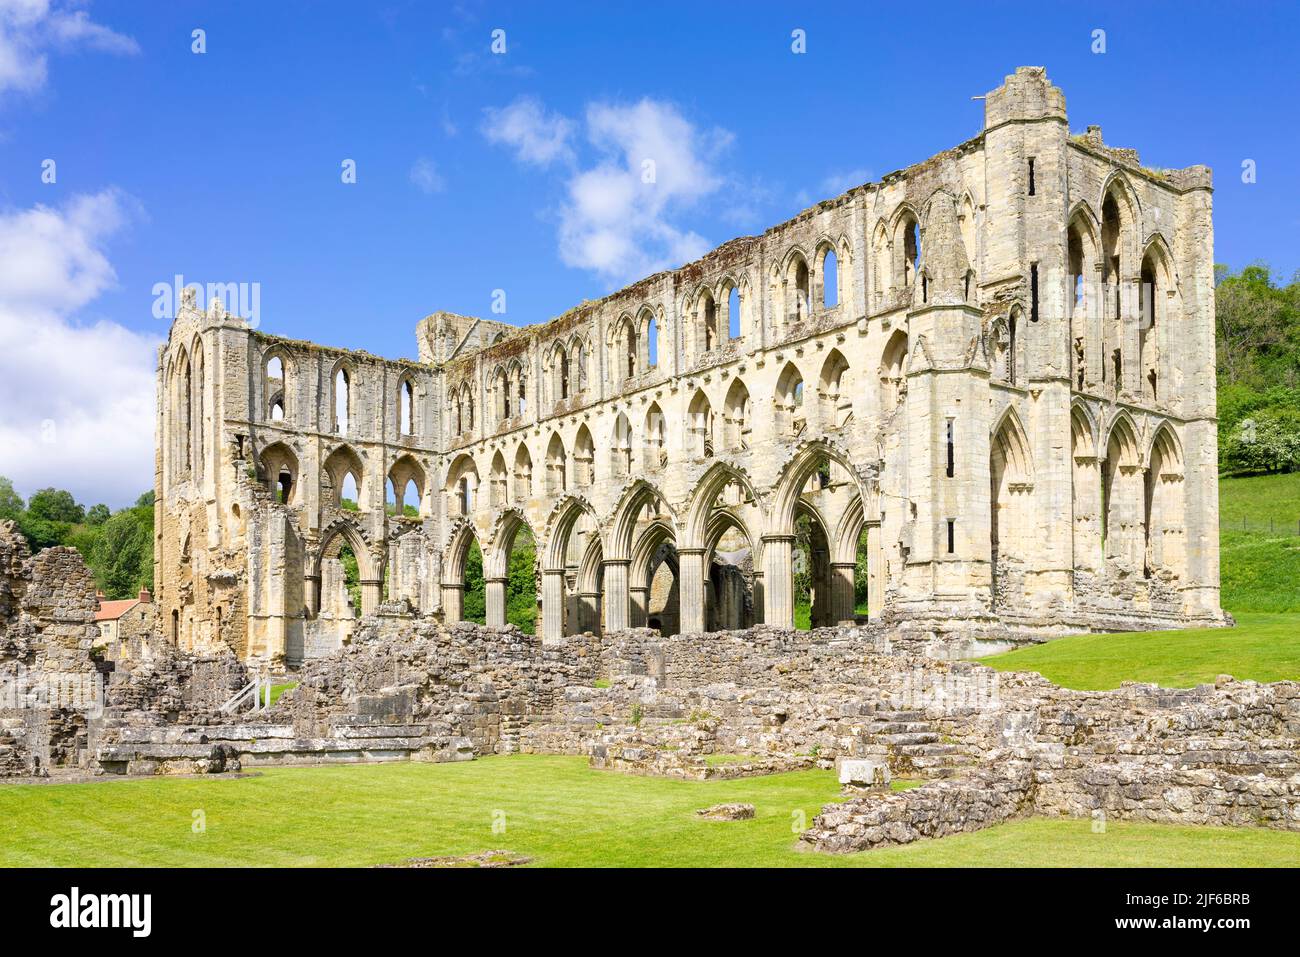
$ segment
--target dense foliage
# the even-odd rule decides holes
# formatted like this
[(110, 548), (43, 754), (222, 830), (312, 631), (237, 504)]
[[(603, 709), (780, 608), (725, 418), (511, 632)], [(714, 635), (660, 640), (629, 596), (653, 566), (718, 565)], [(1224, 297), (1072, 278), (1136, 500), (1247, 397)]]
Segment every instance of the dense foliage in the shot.
[(57, 545), (67, 545), (77, 548), (85, 558), (99, 588), (110, 598), (134, 598), (141, 589), (152, 589), (153, 575), (154, 492), (146, 492), (130, 507), (111, 513), (106, 505), (100, 503), (85, 509), (69, 491), (48, 488), (35, 491), (26, 502), (17, 494), (10, 480), (0, 475), (0, 519), (12, 520), (27, 539), (33, 551)]
[(1220, 468), (1224, 474), (1236, 475), (1287, 472), (1300, 470), (1300, 273), (1286, 286), (1275, 285), (1267, 266), (1253, 265), (1233, 274), (1221, 266), (1216, 272), (1217, 359)]

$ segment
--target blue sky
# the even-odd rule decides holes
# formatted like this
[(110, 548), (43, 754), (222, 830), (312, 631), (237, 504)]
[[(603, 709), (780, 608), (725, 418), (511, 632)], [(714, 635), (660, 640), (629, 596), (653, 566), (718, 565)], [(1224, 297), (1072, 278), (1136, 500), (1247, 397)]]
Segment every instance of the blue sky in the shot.
[[(626, 4), (187, 2), (0, 0), (0, 254), (0, 382), (0, 468), (25, 492), (50, 483), (119, 505), (152, 482), (152, 425), (144, 385), (166, 322), (153, 316), (154, 286), (182, 273), (187, 281), (258, 283), (263, 330), (393, 356), (413, 356), (415, 321), (436, 308), (489, 316), (494, 290), (505, 290), (508, 321), (533, 323), (732, 238), (771, 226), (819, 199), (918, 161), (979, 131), (983, 95), (1019, 64), (1043, 65), (1066, 94), (1072, 129), (1100, 123), (1108, 144), (1138, 148), (1148, 166), (1214, 167), (1217, 259), (1237, 267), (1260, 258), (1286, 277), (1300, 267), (1300, 135), (1295, 44), (1300, 13), (1285, 5), (1140, 4), (1086, 12), (1077, 4), (958, 4), (930, 9), (869, 4), (684, 3)], [(76, 379), (75, 357), (134, 397), (103, 400), (93, 375), (70, 395), (29, 395), (35, 370)], [(651, 152), (659, 158), (654, 196), (632, 186), (635, 157)], [(38, 345), (15, 348), (17, 329), (52, 329)], [(83, 443), (107, 435), (117, 450), (91, 457)], [(341, 183), (341, 163), (355, 160), (357, 183)], [(1240, 182), (1245, 159), (1256, 161), (1257, 183)], [(195, 28), (206, 32), (206, 53), (190, 52)], [(57, 182), (41, 182), (46, 159), (56, 160)], [(790, 49), (796, 28), (806, 32), (806, 53)], [(489, 48), (497, 29), (506, 31), (504, 55)], [(1105, 31), (1105, 53), (1092, 52), (1097, 29)]]

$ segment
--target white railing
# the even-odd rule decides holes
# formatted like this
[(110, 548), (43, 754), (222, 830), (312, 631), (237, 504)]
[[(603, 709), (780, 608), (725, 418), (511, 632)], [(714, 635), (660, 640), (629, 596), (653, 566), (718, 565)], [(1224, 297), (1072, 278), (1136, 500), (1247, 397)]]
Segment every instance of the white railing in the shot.
[(250, 682), (244, 686), (222, 705), (219, 710), (224, 713), (233, 713), (246, 704), (252, 705), (250, 710), (256, 712), (270, 707), (273, 681), (270, 677), (258, 675)]

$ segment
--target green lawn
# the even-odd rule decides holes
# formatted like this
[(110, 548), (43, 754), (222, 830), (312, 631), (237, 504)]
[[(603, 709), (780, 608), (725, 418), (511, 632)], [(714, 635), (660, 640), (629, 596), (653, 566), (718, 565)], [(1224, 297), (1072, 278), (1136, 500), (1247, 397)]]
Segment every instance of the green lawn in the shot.
[(984, 663), (1003, 671), (1036, 671), (1060, 685), (1081, 690), (1115, 689), (1125, 680), (1152, 682), (1169, 687), (1189, 687), (1213, 681), (1219, 673), (1264, 682), (1300, 678), (1300, 615), (1243, 612), (1238, 614), (1238, 627), (1230, 629), (1192, 629), (1175, 631), (1077, 635), (981, 659)]
[(1220, 480), (1220, 536), (1222, 604), (1232, 612), (1300, 612), (1300, 489), (1300, 473)]
[[(1153, 682), (1171, 687), (1188, 687), (1212, 681), (1219, 674), (1260, 681), (1300, 680), (1300, 536), (1283, 534), (1281, 530), (1294, 528), (1300, 512), (1300, 474), (1220, 479), (1222, 606), (1237, 618), (1238, 628), (1073, 636), (983, 659), (998, 670), (1034, 670), (1063, 686), (1085, 690), (1115, 689), (1124, 680)], [(1270, 535), (1265, 529), (1271, 519), (1278, 532)], [(1240, 531), (1243, 520), (1254, 531)]]
[[(403, 763), (315, 768), (275, 768), (245, 779), (140, 779), (87, 784), (0, 787), (0, 866), (177, 866), (359, 866), (504, 848), (551, 866), (1034, 866), (1178, 866), (1293, 865), (1300, 857), (1300, 834), (1250, 829), (1197, 828), (1111, 823), (1104, 834), (1092, 833), (1090, 821), (1029, 819), (971, 834), (854, 855), (826, 855), (795, 850), (800, 813), (809, 823), (822, 805), (839, 797), (832, 771), (801, 771), (733, 781), (686, 782), (594, 771), (577, 757), (520, 755), (453, 764)], [(696, 819), (695, 809), (726, 801), (753, 802), (758, 815), (752, 821), (710, 822)], [(203, 814), (207, 830), (197, 834), (192, 826), (197, 811)]]

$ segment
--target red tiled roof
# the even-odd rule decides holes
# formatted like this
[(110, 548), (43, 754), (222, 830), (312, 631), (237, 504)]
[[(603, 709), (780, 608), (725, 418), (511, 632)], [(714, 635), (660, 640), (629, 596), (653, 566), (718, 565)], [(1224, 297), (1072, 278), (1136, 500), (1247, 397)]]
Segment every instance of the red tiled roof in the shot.
[(139, 599), (133, 599), (105, 601), (101, 600), (94, 617), (95, 622), (116, 620), (139, 603)]

